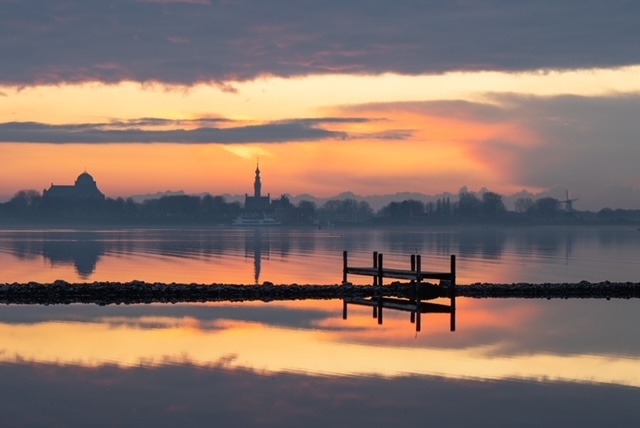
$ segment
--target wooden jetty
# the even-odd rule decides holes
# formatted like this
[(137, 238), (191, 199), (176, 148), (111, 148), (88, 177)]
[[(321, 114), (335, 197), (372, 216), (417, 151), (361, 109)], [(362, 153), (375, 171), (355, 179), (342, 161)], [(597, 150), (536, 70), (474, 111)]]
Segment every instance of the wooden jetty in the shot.
[[(373, 267), (356, 267), (348, 265), (348, 252), (343, 251), (343, 285), (348, 285), (348, 275), (361, 275), (373, 277), (373, 286), (377, 288), (374, 296), (365, 298), (357, 297), (344, 297), (343, 302), (343, 319), (347, 319), (348, 304), (373, 307), (373, 317), (377, 318), (378, 324), (383, 324), (383, 308), (387, 309), (410, 312), (410, 321), (416, 325), (416, 332), (421, 331), (421, 313), (450, 313), (450, 330), (454, 332), (456, 327), (455, 316), (455, 298), (456, 260), (455, 255), (451, 255), (449, 272), (426, 271), (422, 270), (420, 255), (410, 255), (410, 270), (391, 268), (385, 268), (383, 262), (383, 254), (373, 251)], [(409, 298), (401, 298), (384, 296), (384, 278), (391, 278), (408, 280)], [(427, 284), (433, 292), (433, 287), (446, 288), (450, 301), (449, 305), (421, 301), (432, 299), (442, 294), (440, 289), (435, 293), (428, 293)], [(423, 283), (424, 280), (440, 280), (437, 285)]]
[(450, 294), (455, 294), (456, 264), (456, 255), (450, 255), (450, 270), (447, 272), (423, 271), (421, 256), (412, 254), (410, 257), (410, 269), (408, 270), (389, 268), (384, 267), (383, 263), (384, 259), (382, 253), (373, 252), (373, 267), (356, 267), (348, 265), (348, 252), (343, 250), (343, 284), (348, 284), (348, 274), (360, 275), (373, 277), (373, 286), (382, 286), (385, 278), (403, 279), (416, 283), (420, 283), (424, 280), (440, 280), (439, 286), (444, 287), (448, 287)]

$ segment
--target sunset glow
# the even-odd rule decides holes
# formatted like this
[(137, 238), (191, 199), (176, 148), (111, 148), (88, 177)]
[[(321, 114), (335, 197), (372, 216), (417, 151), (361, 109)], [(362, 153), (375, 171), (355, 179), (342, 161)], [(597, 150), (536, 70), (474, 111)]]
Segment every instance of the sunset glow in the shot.
[[(141, 318), (137, 319), (106, 319), (99, 323), (75, 323), (47, 322), (31, 325), (14, 325), (0, 324), (0, 337), (7, 352), (0, 353), (0, 362), (25, 361), (39, 363), (71, 364), (92, 367), (114, 364), (121, 367), (152, 366), (187, 363), (205, 367), (246, 368), (262, 373), (298, 372), (325, 375), (398, 377), (411, 374), (438, 376), (461, 379), (552, 381), (592, 382), (640, 387), (640, 380), (637, 359), (618, 356), (537, 354), (529, 355), (501, 355), (499, 345), (456, 348), (400, 346), (396, 343), (389, 346), (354, 342), (348, 334), (343, 337), (338, 333), (329, 335), (311, 331), (287, 329), (247, 322), (222, 321), (205, 326), (190, 318)], [(370, 332), (376, 344), (385, 339), (378, 332)], [(357, 320), (346, 325), (357, 328), (366, 324)], [(30, 337), (29, 341), (22, 341), (20, 337)], [(289, 346), (296, 343), (295, 353)]]
[[(309, 193), (323, 198), (347, 191), (368, 195), (410, 191), (431, 194), (467, 186), (473, 189), (484, 187), (508, 195), (524, 188), (534, 192), (545, 189), (541, 182), (528, 182), (521, 175), (522, 156), (530, 150), (544, 150), (550, 142), (513, 109), (512, 101), (496, 94), (546, 98), (570, 94), (587, 98), (639, 91), (637, 66), (613, 70), (585, 70), (581, 72), (555, 72), (548, 74), (452, 73), (439, 76), (406, 76), (391, 74), (376, 76), (323, 75), (292, 79), (268, 77), (246, 82), (232, 82), (235, 93), (215, 85), (173, 86), (127, 82), (111, 85), (97, 83), (0, 88), (0, 115), (8, 121), (64, 125), (136, 120), (149, 117), (186, 122), (154, 128), (162, 132), (174, 129), (196, 130), (199, 125), (187, 122), (203, 118), (222, 118), (215, 126), (222, 130), (255, 125), (268, 127), (275, 121), (314, 118), (343, 118), (347, 121), (312, 125), (346, 137), (327, 137), (317, 141), (285, 140), (263, 143), (257, 139), (249, 143), (174, 144), (170, 143), (89, 141), (69, 144), (3, 142), (0, 151), (5, 166), (0, 173), (0, 194), (5, 200), (22, 188), (41, 190), (52, 184), (70, 183), (84, 170), (91, 172), (106, 195), (113, 198), (169, 190), (182, 190), (187, 193), (240, 194), (250, 191), (253, 166), (260, 157), (266, 191), (273, 195)], [(502, 109), (500, 116), (489, 118), (481, 110)]]

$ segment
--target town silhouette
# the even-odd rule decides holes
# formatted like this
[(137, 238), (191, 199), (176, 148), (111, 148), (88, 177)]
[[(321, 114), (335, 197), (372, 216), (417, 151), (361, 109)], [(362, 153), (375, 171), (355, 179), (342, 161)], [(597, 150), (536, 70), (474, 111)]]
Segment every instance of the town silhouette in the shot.
[(95, 179), (86, 170), (78, 176), (73, 185), (61, 185), (53, 184), (41, 193), (31, 189), (18, 191), (9, 201), (0, 204), (0, 224), (84, 225), (223, 225), (246, 226), (306, 225), (318, 227), (337, 226), (485, 224), (581, 224), (586, 223), (619, 224), (640, 223), (640, 211), (605, 208), (597, 212), (577, 210), (575, 204), (578, 199), (571, 199), (567, 190), (566, 199), (521, 197), (515, 201), (513, 210), (507, 209), (502, 195), (490, 191), (472, 192), (463, 187), (456, 196), (439, 197), (426, 202), (414, 198), (390, 202), (376, 211), (366, 200), (348, 197), (328, 200), (320, 205), (311, 198), (293, 203), (287, 194), (274, 198), (268, 193), (264, 196), (260, 167), (256, 165), (253, 194), (245, 194), (244, 203), (228, 200), (222, 195), (166, 195), (138, 202), (131, 198), (108, 198), (101, 192)]

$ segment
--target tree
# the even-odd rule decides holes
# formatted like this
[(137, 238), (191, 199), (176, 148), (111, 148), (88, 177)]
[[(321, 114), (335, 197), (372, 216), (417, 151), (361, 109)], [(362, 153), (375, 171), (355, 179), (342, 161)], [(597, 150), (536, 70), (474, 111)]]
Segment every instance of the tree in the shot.
[(416, 200), (405, 200), (401, 202), (391, 202), (379, 211), (379, 216), (385, 218), (393, 220), (401, 220), (405, 221), (411, 218), (420, 218), (425, 216), (425, 206), (423, 202)]
[(527, 211), (535, 216), (549, 218), (558, 215), (560, 208), (560, 203), (557, 199), (549, 197), (545, 197), (536, 200), (532, 207)]
[(525, 213), (529, 211), (534, 204), (534, 200), (532, 198), (526, 197), (519, 197), (515, 202), (515, 211), (519, 213)]
[(476, 216), (480, 211), (481, 202), (475, 195), (463, 189), (459, 194), (459, 198), (456, 211), (460, 217), (469, 218)]
[(17, 216), (34, 216), (38, 214), (38, 210), (41, 204), (41, 196), (38, 191), (31, 189), (25, 189), (17, 192), (5, 205), (5, 209), (9, 214)]
[(297, 210), (298, 220), (299, 222), (308, 224), (312, 223), (316, 220), (317, 214), (317, 207), (316, 203), (311, 201), (306, 200), (302, 200), (298, 203)]
[(198, 196), (180, 195), (173, 195), (171, 196), (163, 196), (158, 201), (157, 207), (159, 214), (163, 216), (182, 217), (196, 217), (200, 204), (200, 199)]
[(491, 217), (498, 217), (503, 216), (506, 212), (506, 208), (504, 204), (502, 196), (496, 193), (492, 192), (485, 192), (482, 196), (481, 211), (484, 216)]
[(439, 198), (435, 204), (435, 208), (434, 215), (441, 218), (451, 216), (452, 212), (450, 198)]
[(374, 214), (373, 210), (368, 203), (364, 201), (358, 202), (353, 199), (346, 199), (342, 200), (328, 200), (319, 210), (319, 214), (324, 221), (333, 222), (362, 223), (370, 220)]
[(358, 204), (357, 211), (357, 217), (358, 221), (362, 222), (366, 222), (371, 220), (374, 216), (374, 212), (368, 202), (364, 201), (360, 201)]

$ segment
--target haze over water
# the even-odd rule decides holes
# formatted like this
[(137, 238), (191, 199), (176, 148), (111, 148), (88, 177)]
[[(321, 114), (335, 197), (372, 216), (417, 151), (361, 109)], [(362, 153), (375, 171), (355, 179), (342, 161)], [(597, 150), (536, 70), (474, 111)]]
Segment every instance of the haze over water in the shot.
[[(424, 270), (448, 270), (449, 255), (456, 254), (458, 264), (458, 283), (567, 282), (592, 281), (633, 282), (638, 280), (637, 255), (640, 251), (640, 232), (631, 226), (605, 227), (542, 226), (538, 227), (461, 227), (353, 229), (343, 228), (254, 228), (160, 229), (0, 230), (0, 262), (3, 267), (1, 282), (51, 282), (57, 279), (75, 282), (144, 280), (148, 282), (219, 283), (255, 284), (255, 282), (333, 284), (341, 281), (343, 249), (350, 253), (350, 265), (371, 265), (371, 253), (377, 251), (385, 254), (385, 264), (391, 267), (409, 268), (409, 254), (422, 254)], [(365, 277), (352, 277), (354, 283), (369, 283)]]

